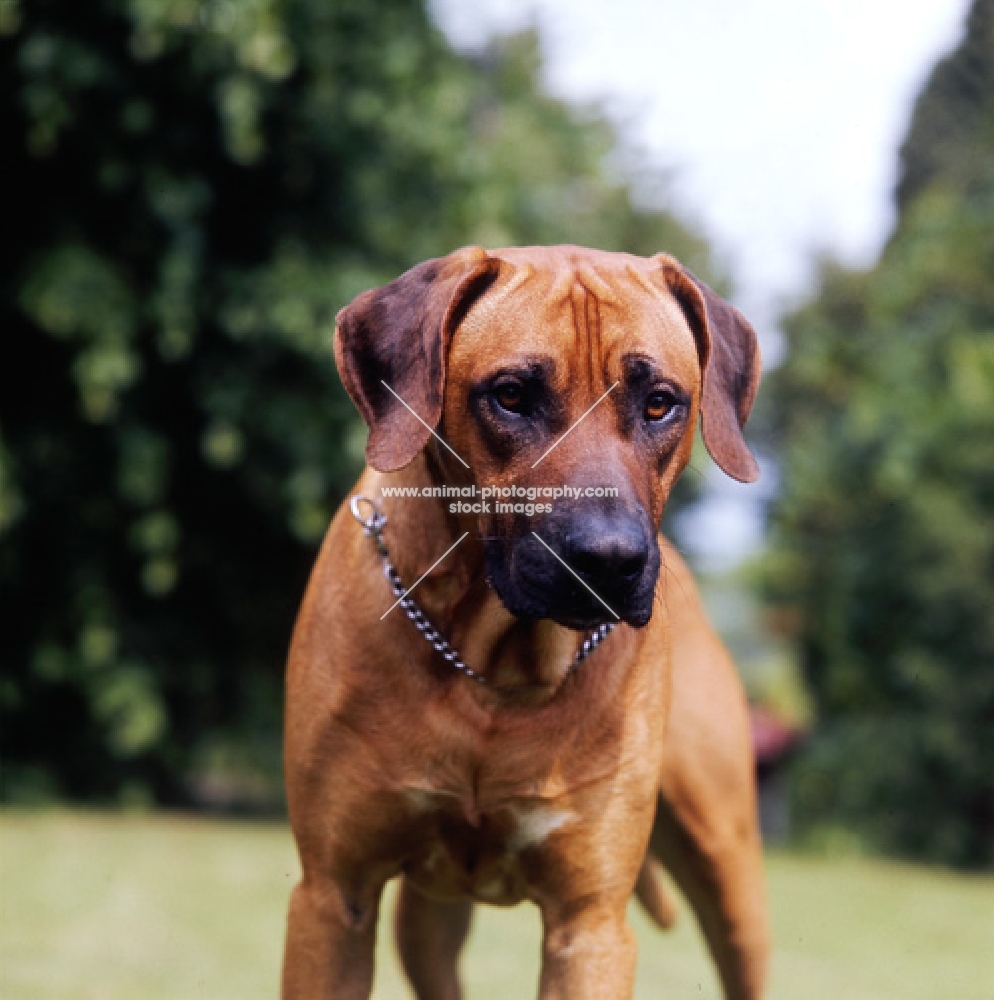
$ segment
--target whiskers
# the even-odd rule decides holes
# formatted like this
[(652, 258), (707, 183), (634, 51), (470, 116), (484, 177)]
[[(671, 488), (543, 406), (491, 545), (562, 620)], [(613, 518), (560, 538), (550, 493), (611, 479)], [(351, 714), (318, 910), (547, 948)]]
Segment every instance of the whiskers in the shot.
[(672, 578), (684, 599), (689, 600), (691, 596), (680, 577), (666, 562), (665, 552), (661, 551), (660, 556), (660, 570), (654, 589), (654, 599), (659, 598), (665, 607), (669, 608), (667, 589)]

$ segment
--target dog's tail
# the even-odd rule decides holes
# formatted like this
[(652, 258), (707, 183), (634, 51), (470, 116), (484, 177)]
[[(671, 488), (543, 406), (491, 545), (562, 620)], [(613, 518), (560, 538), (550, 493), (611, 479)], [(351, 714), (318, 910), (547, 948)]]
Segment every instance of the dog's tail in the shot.
[(663, 930), (671, 929), (676, 923), (678, 912), (676, 905), (666, 884), (663, 865), (651, 855), (647, 853), (639, 873), (635, 888), (636, 898), (655, 923)]

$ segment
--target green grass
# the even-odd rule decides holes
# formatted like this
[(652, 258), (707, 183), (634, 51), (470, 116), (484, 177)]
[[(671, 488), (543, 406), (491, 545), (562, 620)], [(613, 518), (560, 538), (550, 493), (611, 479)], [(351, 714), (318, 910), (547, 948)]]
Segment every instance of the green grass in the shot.
[[(33, 813), (10, 811), (0, 814), (0, 1000), (251, 1000), (277, 997), (286, 897), (298, 874), (290, 833), (283, 825), (210, 820), (162, 815), (123, 815), (57, 811)], [(994, 878), (960, 876), (924, 868), (862, 860), (825, 860), (778, 856), (768, 860), (768, 875), (776, 942), (771, 1000), (990, 1000), (994, 995)], [(469, 1000), (503, 1000), (536, 995), (539, 925), (532, 907), (511, 910), (480, 909), (463, 966)], [(640, 947), (637, 997), (710, 998), (718, 996), (714, 976), (688, 915), (670, 935), (658, 933), (633, 911)], [(375, 998), (385, 1000), (407, 997), (388, 941), (389, 921), (384, 918)]]

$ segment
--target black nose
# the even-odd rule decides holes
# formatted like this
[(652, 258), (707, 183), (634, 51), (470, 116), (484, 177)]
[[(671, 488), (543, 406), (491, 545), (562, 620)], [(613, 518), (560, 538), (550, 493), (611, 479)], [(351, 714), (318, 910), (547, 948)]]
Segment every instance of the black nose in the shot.
[(646, 565), (649, 555), (649, 540), (641, 524), (633, 519), (590, 519), (579, 529), (567, 535), (564, 557), (572, 569), (589, 581), (612, 579), (631, 582), (640, 576)]

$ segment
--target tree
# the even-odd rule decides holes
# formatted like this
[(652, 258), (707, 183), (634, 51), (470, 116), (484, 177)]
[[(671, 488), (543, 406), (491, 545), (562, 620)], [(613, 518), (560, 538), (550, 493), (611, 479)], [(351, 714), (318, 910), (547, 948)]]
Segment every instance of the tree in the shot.
[(239, 747), (278, 768), (282, 663), (295, 611), (324, 524), (360, 468), (364, 432), (334, 373), (329, 347), (336, 310), (362, 289), (389, 279), (411, 264), (466, 243), (577, 242), (650, 253), (664, 248), (707, 270), (706, 247), (668, 212), (643, 210), (606, 164), (618, 141), (600, 114), (575, 110), (541, 93), (537, 41), (529, 34), (497, 41), (476, 60), (454, 53), (416, 0), (101, 0), (83, 5), (69, 0), (0, 3), (0, 129), (4, 205), (0, 313), (7, 358), (0, 368), (0, 594), (5, 620), (0, 715), (5, 795), (45, 792), (109, 799), (134, 796), (184, 802), (221, 748)]
[[(774, 541), (766, 570), (767, 597), (798, 612), (798, 649), (821, 715), (821, 728), (795, 777), (799, 819), (808, 826), (847, 822), (877, 848), (962, 865), (994, 866), (994, 501), (994, 167), (994, 3), (976, 0), (963, 44), (935, 71), (918, 102), (903, 156), (900, 221), (879, 263), (867, 273), (854, 273), (826, 264), (818, 297), (788, 321), (788, 359), (770, 386), (786, 486), (774, 514)], [(942, 123), (956, 122), (957, 143)]]

